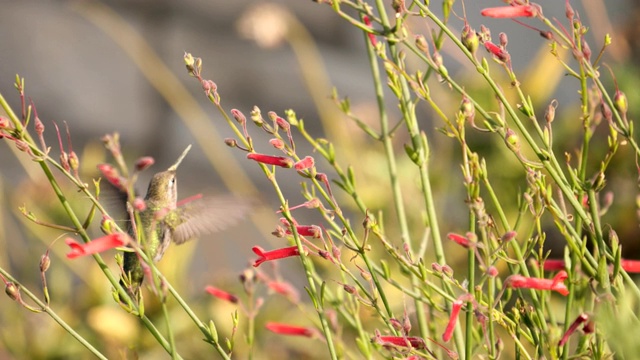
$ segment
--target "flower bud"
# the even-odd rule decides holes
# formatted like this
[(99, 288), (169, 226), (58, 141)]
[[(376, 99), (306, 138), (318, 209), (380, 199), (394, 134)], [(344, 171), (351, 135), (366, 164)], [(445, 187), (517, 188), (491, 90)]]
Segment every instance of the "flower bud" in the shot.
[(508, 129), (505, 134), (505, 142), (510, 149), (514, 151), (519, 151), (519, 147), (520, 145), (519, 141), (519, 137), (513, 130), (509, 129)]
[(619, 90), (617, 90), (614, 96), (614, 105), (617, 110), (622, 114), (626, 114), (628, 109), (628, 102), (627, 98), (625, 94)]
[(479, 38), (475, 31), (470, 27), (468, 23), (463, 27), (461, 34), (461, 41), (465, 47), (471, 54), (475, 54), (479, 45)]
[(142, 171), (148, 168), (154, 164), (154, 158), (149, 156), (145, 156), (140, 158), (136, 161), (135, 166), (136, 171)]
[(49, 269), (51, 262), (49, 255), (49, 251), (46, 252), (46, 253), (42, 255), (39, 265), (40, 271), (43, 273), (47, 271)]
[(13, 300), (18, 302), (22, 302), (21, 296), (20, 294), (20, 290), (19, 286), (12, 282), (7, 282), (6, 285), (5, 289), (5, 293)]

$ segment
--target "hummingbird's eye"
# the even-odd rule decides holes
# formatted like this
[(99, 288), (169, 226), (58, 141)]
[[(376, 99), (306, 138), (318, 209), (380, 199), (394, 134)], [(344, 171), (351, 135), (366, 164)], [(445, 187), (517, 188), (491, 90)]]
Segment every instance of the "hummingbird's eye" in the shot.
[(172, 177), (169, 182), (169, 188), (173, 188), (175, 186), (176, 182), (176, 177)]

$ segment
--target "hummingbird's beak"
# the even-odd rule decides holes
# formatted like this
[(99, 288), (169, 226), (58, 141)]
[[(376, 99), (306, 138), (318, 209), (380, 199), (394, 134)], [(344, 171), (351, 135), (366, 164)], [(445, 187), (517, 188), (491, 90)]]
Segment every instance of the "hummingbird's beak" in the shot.
[(184, 159), (191, 148), (191, 145), (192, 144), (188, 145), (181, 155), (174, 164), (170, 167), (169, 167), (167, 171), (176, 171), (178, 167), (182, 161)]

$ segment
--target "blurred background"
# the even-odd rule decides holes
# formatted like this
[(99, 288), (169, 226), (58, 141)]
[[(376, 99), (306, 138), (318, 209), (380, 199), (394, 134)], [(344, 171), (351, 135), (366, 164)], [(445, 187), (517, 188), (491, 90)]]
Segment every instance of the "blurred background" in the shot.
[[(262, 205), (248, 221), (213, 237), (171, 249), (162, 262), (163, 269), (179, 279), (188, 273), (189, 281), (181, 285), (187, 293), (197, 297), (208, 283), (234, 280), (254, 256), (250, 249), (257, 244), (266, 248), (277, 246), (269, 233), (275, 228), (277, 203), (265, 178), (256, 165), (244, 160), (244, 153), (223, 147), (222, 138), (234, 136), (217, 110), (205, 97), (198, 82), (188, 76), (182, 59), (185, 51), (203, 59), (203, 77), (216, 82), (226, 112), (236, 107), (248, 116), (254, 106), (283, 115), (285, 109), (294, 109), (314, 135), (331, 138), (346, 163), (354, 163), (364, 198), (373, 209), (385, 208), (389, 203), (379, 186), (387, 181), (382, 152), (358, 153), (359, 147), (372, 142), (338, 111), (331, 97), (331, 87), (350, 99), (354, 113), (377, 124), (377, 114), (362, 34), (337, 16), (329, 7), (312, 1), (288, 0), (270, 2), (202, 0), (135, 0), (127, 1), (0, 1), (0, 92), (16, 110), (20, 103), (13, 86), (16, 73), (26, 79), (26, 90), (45, 125), (45, 139), (55, 155), (58, 150), (53, 121), (62, 129), (67, 124), (87, 182), (98, 175), (94, 165), (112, 160), (102, 147), (101, 136), (118, 131), (125, 156), (131, 164), (142, 155), (154, 156), (157, 164), (143, 175), (138, 188), (145, 189), (150, 175), (171, 165), (188, 144), (196, 145), (178, 170), (181, 198), (201, 192), (211, 195), (228, 193), (259, 199)], [(16, 208), (23, 205), (41, 216), (57, 203), (35, 163), (17, 160), (14, 150), (7, 147), (0, 154), (3, 205), (0, 237), (0, 265), (10, 269), (26, 283), (39, 284), (34, 272), (40, 257), (59, 234), (26, 227)], [(559, 115), (572, 125), (559, 126), (558, 133), (575, 131), (579, 127), (575, 114), (563, 112), (578, 101), (573, 82), (563, 86), (563, 70), (548, 53), (548, 43), (536, 33), (510, 21), (480, 18), (479, 8), (502, 5), (499, 1), (467, 2), (468, 22), (478, 30), (481, 23), (490, 27), (496, 43), (498, 32), (505, 31), (513, 41), (508, 44), (514, 66), (523, 76), (525, 87), (541, 110), (555, 97), (560, 102)], [(636, 2), (581, 1), (571, 3), (591, 30), (591, 50), (597, 55), (606, 32), (614, 39), (605, 56), (632, 104), (631, 119), (636, 115), (640, 27)], [(447, 232), (465, 224), (464, 194), (451, 186), (460, 182), (452, 141), (436, 135), (431, 141), (439, 161), (434, 164), (434, 181), (442, 212), (451, 216), (443, 220)], [(616, 229), (628, 238), (638, 235), (634, 198), (621, 199), (618, 223), (631, 225)], [(76, 310), (95, 303), (95, 297), (110, 296), (105, 280), (97, 273), (82, 280), (94, 287), (94, 293), (78, 295)], [(454, 79), (474, 73), (463, 60), (445, 47), (442, 55)], [(303, 201), (299, 189), (300, 177), (278, 179), (294, 205)], [(546, 16), (564, 20), (564, 2), (542, 1)], [(456, 111), (460, 100), (444, 86), (433, 83), (439, 101), (450, 99), (450, 111)], [(268, 136), (254, 128), (250, 130), (260, 151), (273, 153), (267, 142)], [(105, 314), (92, 312), (93, 318), (79, 319), (99, 334)], [(635, 192), (635, 181), (614, 182), (620, 193)], [(59, 241), (54, 247), (54, 262), (64, 263), (65, 246)], [(88, 285), (72, 283), (55, 290), (65, 296)], [(623, 163), (619, 177), (635, 179), (635, 169)], [(90, 265), (88, 260), (65, 265), (80, 273)], [(318, 220), (313, 213), (301, 213), (298, 221), (308, 223)], [(416, 32), (428, 33), (429, 27), (414, 17)], [(442, 124), (432, 123), (425, 109), (424, 128), (433, 130)], [(483, 90), (470, 76), (468, 91)], [(299, 140), (299, 154), (311, 154), (311, 150)], [(54, 337), (36, 347), (46, 349), (58, 338)], [(421, 208), (408, 192), (407, 204)], [(408, 172), (405, 180), (410, 188), (415, 175)], [(5, 336), (16, 327), (0, 327)], [(397, 147), (401, 151), (403, 134), (398, 134)], [(393, 216), (389, 216), (389, 231), (393, 232)], [(462, 20), (452, 19), (462, 29)], [(498, 174), (508, 181), (510, 174)], [(565, 144), (568, 151), (576, 144)], [(37, 321), (49, 323), (40, 316)]]

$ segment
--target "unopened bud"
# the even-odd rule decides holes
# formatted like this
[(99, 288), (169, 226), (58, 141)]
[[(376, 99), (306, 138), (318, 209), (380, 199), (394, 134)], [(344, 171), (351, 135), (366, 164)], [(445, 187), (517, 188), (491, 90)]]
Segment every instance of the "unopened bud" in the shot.
[(69, 154), (69, 165), (72, 170), (77, 171), (79, 168), (79, 159), (76, 153), (72, 150)]
[(18, 139), (16, 141), (15, 139), (15, 144), (18, 149), (19, 150), (23, 152), (27, 152), (29, 151), (29, 147), (28, 143), (22, 140)]
[(244, 114), (239, 110), (235, 109), (233, 109), (232, 108), (231, 113), (234, 118), (239, 124), (243, 124), (246, 123), (246, 118)]
[(453, 269), (449, 266), (445, 264), (445, 265), (442, 266), (442, 270), (445, 275), (449, 277), (451, 277), (453, 274)]
[(280, 226), (277, 226), (276, 228), (271, 234), (275, 236), (276, 237), (281, 238), (285, 237), (286, 233), (284, 229)]
[(202, 84), (202, 87), (205, 92), (206, 95), (210, 95), (211, 92), (214, 92), (214, 94), (217, 90), (217, 85), (211, 80), (203, 80), (201, 84)]
[(231, 138), (226, 138), (225, 137), (224, 142), (227, 146), (234, 148), (232, 147), (237, 147), (237, 141), (235, 139)]
[[(283, 130), (285, 131), (289, 131), (290, 127), (290, 125), (284, 118), (277, 116), (275, 117), (275, 121), (278, 127)], [(269, 113), (270, 117), (272, 112)]]
[(269, 142), (273, 147), (280, 150), (284, 149), (285, 145), (283, 141), (281, 139), (273, 138), (274, 139), (270, 139)]
[(134, 209), (140, 212), (144, 211), (146, 209), (146, 205), (145, 201), (141, 198), (140, 197), (136, 197), (133, 202), (133, 205)]
[(519, 151), (520, 144), (519, 140), (519, 136), (512, 130), (508, 129), (505, 134), (505, 142), (510, 149), (514, 151)]
[(587, 42), (583, 39), (582, 42), (582, 53), (584, 57), (587, 61), (589, 61), (592, 53), (590, 48)]
[(402, 323), (398, 320), (394, 318), (390, 318), (389, 321), (393, 328), (397, 330), (401, 330), (402, 328)]
[(60, 163), (63, 168), (67, 171), (69, 171), (70, 170), (69, 157), (67, 153), (63, 151), (60, 155)]
[(148, 168), (154, 164), (155, 162), (154, 158), (149, 156), (145, 156), (140, 158), (136, 161), (135, 166), (136, 171), (142, 171)]
[(626, 114), (628, 109), (628, 102), (627, 98), (625, 94), (619, 90), (617, 90), (614, 96), (614, 105), (617, 110), (622, 114)]
[(602, 116), (610, 123), (612, 122), (612, 112), (610, 108), (606, 103), (602, 102), (600, 108)]
[(10, 123), (9, 119), (3, 116), (0, 116), (0, 129), (5, 129), (10, 127)]
[(499, 40), (500, 44), (503, 48), (507, 48), (506, 47), (508, 43), (508, 37), (506, 33), (502, 32), (499, 35)]
[(557, 104), (557, 100), (553, 99), (551, 102), (548, 106), (545, 113), (545, 119), (547, 123), (550, 123), (554, 121), (556, 110)]
[(352, 285), (344, 284), (343, 287), (346, 292), (353, 295), (357, 293), (357, 289), (353, 286)]
[(35, 118), (34, 126), (36, 133), (38, 136), (42, 135), (45, 129), (45, 127), (43, 123), (37, 115)]
[(109, 235), (114, 233), (116, 228), (116, 224), (114, 220), (110, 217), (106, 215), (103, 215), (101, 222), (101, 229), (104, 234)]
[(490, 277), (494, 278), (499, 274), (497, 268), (495, 266), (491, 266), (487, 269), (487, 273)]
[(49, 269), (51, 262), (49, 254), (49, 251), (46, 252), (46, 253), (42, 255), (39, 265), (40, 271), (43, 273), (47, 271)]
[(18, 302), (22, 302), (19, 286), (12, 282), (7, 282), (6, 285), (5, 289), (5, 293), (13, 300)]
[(261, 114), (261, 113), (260, 109), (256, 106), (255, 105), (253, 109), (251, 112), (251, 118), (255, 125), (262, 127), (264, 123), (264, 120)]
[(479, 45), (479, 38), (475, 31), (471, 29), (468, 23), (463, 27), (461, 34), (461, 41), (465, 47), (471, 54), (475, 54)]
[(468, 97), (464, 96), (461, 103), (460, 110), (466, 121), (473, 123), (473, 122), (475, 115), (475, 108), (473, 104)]
[(426, 54), (427, 53), (428, 53), (429, 48), (425, 38), (423, 35), (416, 35), (415, 40), (415, 44), (418, 49)]
[(508, 242), (515, 238), (517, 236), (517, 232), (512, 230), (507, 232), (501, 237), (501, 241), (504, 242)]

